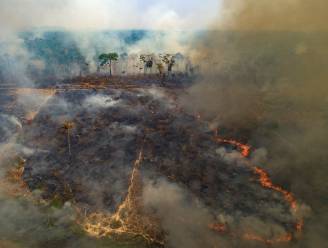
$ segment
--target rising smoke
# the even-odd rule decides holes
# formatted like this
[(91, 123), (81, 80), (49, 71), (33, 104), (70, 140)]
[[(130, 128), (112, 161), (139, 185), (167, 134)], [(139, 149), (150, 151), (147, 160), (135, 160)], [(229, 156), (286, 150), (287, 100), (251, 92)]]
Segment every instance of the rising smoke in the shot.
[[(164, 6), (153, 5), (146, 10), (140, 19), (138, 1), (106, 1), (102, 0), (90, 1), (77, 0), (35, 1), (5, 0), (0, 2), (0, 85), (10, 88), (17, 85), (24, 87), (34, 87), (35, 83), (29, 71), (39, 74), (45, 69), (48, 61), (38, 58), (27, 46), (26, 40), (30, 41), (37, 40), (41, 41), (46, 38), (47, 32), (52, 31), (66, 32), (69, 38), (84, 58), (89, 67), (90, 72), (96, 71), (96, 61), (97, 53), (114, 51), (119, 53), (126, 52), (132, 53), (151, 52), (175, 52), (183, 50), (177, 39), (180, 34), (162, 32), (161, 34), (149, 33), (132, 46), (123, 40), (114, 33), (106, 36), (102, 31), (109, 29), (134, 29), (138, 28), (157, 29), (164, 29), (171, 28), (177, 23), (184, 25), (193, 19), (182, 20), (175, 12)], [(107, 247), (120, 247), (119, 244), (108, 241), (98, 241), (88, 238), (81, 234), (81, 230), (73, 230), (75, 213), (73, 208), (68, 201), (62, 208), (58, 209), (53, 202), (38, 204), (34, 203), (42, 200), (38, 190), (28, 194), (27, 200), (25, 195), (12, 196), (10, 192), (16, 192), (17, 185), (12, 185), (8, 178), (8, 172), (17, 166), (16, 160), (18, 155), (22, 155), (26, 158), (33, 153), (32, 149), (20, 145), (19, 135), (24, 132), (17, 116), (0, 113), (0, 201), (1, 205), (0, 214), (0, 247)], [(16, 102), (23, 114), (35, 110), (39, 110), (51, 97), (37, 94), (20, 94)], [(112, 99), (96, 96), (86, 100), (85, 107), (93, 109), (112, 106)], [(79, 68), (67, 73), (57, 69), (61, 64), (51, 62), (51, 66), (55, 68), (54, 75), (60, 79), (71, 75), (78, 75)], [(126, 126), (126, 133), (134, 131), (132, 127)], [(94, 188), (93, 197), (97, 196), (98, 191)], [(63, 108), (67, 108), (66, 103), (59, 103)], [(67, 44), (67, 37), (64, 37), (62, 42)], [(23, 37), (26, 30), (29, 37)], [(170, 25), (166, 22), (170, 20)]]
[[(273, 176), (274, 181), (289, 188), (299, 200), (311, 208), (311, 214), (305, 223), (305, 230), (300, 242), (287, 245), (293, 247), (323, 247), (327, 240), (325, 233), (328, 222), (326, 196), (328, 192), (326, 162), (328, 158), (325, 150), (328, 144), (326, 127), (328, 123), (327, 107), (328, 102), (327, 71), (328, 39), (325, 15), (328, 9), (326, 1), (287, 0), (281, 1), (229, 0), (222, 3), (217, 22), (212, 24), (203, 40), (195, 42), (189, 52), (203, 73), (196, 84), (181, 98), (181, 102), (193, 113), (198, 112), (215, 126), (233, 129), (236, 135), (246, 130), (248, 141), (256, 150), (252, 159), (260, 162)], [(148, 34), (136, 44), (131, 46), (114, 35), (107, 39), (101, 33), (93, 34), (85, 30), (102, 30), (106, 28), (140, 28), (145, 23), (153, 23), (146, 28), (161, 29), (190, 26), (185, 23), (197, 26), (191, 19), (183, 20), (174, 12), (162, 6), (150, 8), (141, 18), (136, 18), (137, 1), (111, 1), (110, 5), (100, 0), (90, 2), (84, 1), (5, 1), (0, 2), (0, 40), (1, 76), (6, 76), (4, 81), (29, 86), (33, 85), (33, 81), (26, 72), (29, 65), (38, 70), (43, 70), (44, 61), (36, 60), (26, 48), (18, 32), (33, 27), (52, 27), (70, 31), (76, 45), (90, 67), (90, 71), (96, 71), (96, 45), (105, 50), (127, 51), (132, 53), (166, 51), (171, 52), (186, 51), (185, 40), (189, 37), (188, 33), (181, 34), (173, 31), (162, 34)], [(220, 244), (223, 248), (241, 245), (228, 243), (202, 228), (212, 219), (203, 204), (194, 200), (190, 202), (187, 190), (164, 180), (155, 183), (149, 182), (145, 184), (144, 193), (145, 206), (157, 211), (168, 234), (169, 245), (176, 247), (196, 247)], [(78, 237), (75, 241), (68, 237), (71, 233), (62, 234), (70, 220), (71, 208), (69, 204), (61, 211), (43, 212), (31, 205), (10, 200), (6, 195), (0, 194), (2, 206), (0, 213), (1, 224), (0, 232), (3, 238), (18, 240), (30, 237), (21, 247), (49, 247), (63, 244), (67, 247), (86, 247), (95, 246), (89, 240)], [(8, 137), (1, 145), (0, 150), (14, 153), (23, 148), (16, 145), (15, 133), (19, 131), (20, 125), (14, 116), (1, 115), (1, 126)], [(244, 218), (242, 226), (251, 227), (266, 233), (270, 232), (261, 220)], [(101, 96), (87, 100), (88, 107), (107, 107), (113, 103)], [(222, 149), (217, 152), (231, 163), (238, 163), (240, 158), (235, 153), (228, 156)], [(20, 103), (27, 109), (38, 100), (21, 98)], [(6, 161), (0, 157), (1, 175), (5, 175)], [(34, 30), (34, 37), (42, 38), (45, 30)], [(49, 243), (49, 240), (60, 240), (56, 243)], [(54, 228), (47, 232), (49, 226)]]
[(187, 96), (182, 97), (182, 102), (193, 112), (198, 112), (216, 127), (233, 129), (236, 136), (247, 137), (247, 142), (256, 148), (261, 148), (263, 162), (263, 153), (267, 160), (262, 164), (273, 176), (274, 181), (289, 188), (298, 199), (306, 203), (312, 210), (312, 215), (305, 223), (305, 230), (301, 241), (294, 247), (323, 247), (327, 243), (326, 232), (328, 223), (327, 203), (324, 199), (327, 194), (327, 163), (328, 159), (326, 151), (328, 133), (326, 128), (328, 120), (327, 103), (328, 98), (327, 73), (328, 37), (325, 13), (328, 9), (327, 1), (322, 0), (308, 1), (304, 0), (276, 1), (255, 1), (249, 0), (223, 1), (218, 19), (213, 25), (219, 31), (210, 31), (202, 42), (198, 43), (194, 60), (200, 62), (203, 74), (198, 83), (190, 89)]
[[(147, 3), (139, 0), (127, 1), (98, 0), (90, 2), (82, 0), (66, 1), (68, 0), (55, 1), (49, 0), (40, 2), (31, 0), (25, 1), (16, 0), (12, 1), (5, 0), (0, 2), (0, 65), (1, 69), (0, 78), (6, 82), (10, 81), (22, 85), (33, 85), (32, 75), (44, 74), (49, 77), (54, 76), (60, 79), (71, 76), (78, 76), (80, 71), (96, 72), (98, 63), (97, 58), (100, 53), (106, 52), (129, 53), (170, 53), (185, 52), (186, 43), (192, 36), (191, 31), (205, 26), (213, 16), (213, 12), (201, 21), (196, 21), (193, 15), (184, 15), (173, 9), (176, 4), (172, 0), (167, 3)], [(127, 32), (134, 30), (146, 30), (145, 35), (140, 38), (136, 44), (132, 44), (117, 33), (123, 30)], [(69, 64), (63, 65), (63, 58), (57, 59), (59, 54), (66, 54), (68, 49), (55, 50), (61, 45), (78, 50), (78, 55), (67, 54), (66, 59), (70, 57), (82, 57), (78, 61), (64, 62)], [(40, 57), (40, 51), (31, 49), (36, 43), (39, 47), (47, 45), (43, 40), (51, 43), (52, 47), (43, 47), (41, 51), (47, 53), (46, 57)], [(208, 7), (202, 4), (197, 13), (205, 13)], [(49, 37), (49, 32), (59, 32), (60, 36)], [(51, 73), (44, 68), (51, 67)], [(109, 34), (108, 30), (117, 30)], [(213, 6), (217, 5), (210, 2)]]
[(213, 219), (207, 208), (198, 200), (191, 195), (189, 191), (178, 185), (161, 178), (156, 181), (146, 181), (144, 186), (143, 199), (145, 208), (155, 212), (158, 217), (159, 215), (162, 227), (168, 234), (167, 247), (185, 247), (196, 248), (201, 246), (210, 247), (219, 244), (223, 247), (228, 247), (224, 244), (227, 242), (216, 234), (210, 231), (205, 228)]

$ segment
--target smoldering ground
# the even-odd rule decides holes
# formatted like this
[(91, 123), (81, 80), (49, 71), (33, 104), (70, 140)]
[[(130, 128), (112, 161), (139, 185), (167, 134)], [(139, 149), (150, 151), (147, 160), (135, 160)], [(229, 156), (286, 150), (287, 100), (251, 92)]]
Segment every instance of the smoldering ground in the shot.
[[(161, 51), (170, 52), (180, 50), (181, 45), (174, 39), (180, 35), (173, 33), (169, 35), (165, 32), (148, 34), (133, 45), (129, 44), (115, 34), (106, 36), (98, 30), (121, 28), (133, 28), (137, 17), (135, 17), (137, 1), (129, 2), (104, 1), (100, 0), (89, 4), (85, 1), (0, 1), (0, 81), (1, 87), (11, 88), (16, 86), (25, 87), (35, 87), (34, 76), (42, 73), (49, 64), (49, 60), (36, 56), (35, 51), (31, 51), (28, 46), (28, 41), (39, 40), (46, 39), (47, 30), (51, 33), (53, 29), (62, 32), (66, 32), (68, 37), (58, 37), (66, 46), (69, 40), (83, 57), (89, 68), (89, 72), (95, 72), (97, 61), (97, 53), (113, 51), (120, 52), (152, 52)], [(17, 98), (18, 112), (5, 109), (6, 105), (1, 106), (0, 128), (0, 179), (3, 190), (0, 194), (1, 207), (0, 212), (0, 247), (53, 247), (57, 246), (72, 247), (126, 247), (130, 244), (122, 244), (108, 240), (96, 240), (85, 236), (78, 227), (74, 230), (76, 226), (74, 219), (76, 213), (70, 203), (65, 204), (62, 209), (54, 208), (52, 203), (40, 206), (33, 201), (42, 201), (39, 190), (32, 191), (32, 200), (23, 196), (13, 197), (6, 189), (15, 190), (17, 186), (7, 181), (8, 171), (15, 169), (18, 154), (27, 158), (35, 151), (21, 145), (20, 135), (22, 131), (22, 126), (18, 119), (25, 119), (25, 114), (31, 111), (39, 111), (41, 106), (49, 99), (41, 94), (22, 94)], [(58, 69), (62, 65), (56, 61), (50, 59), (50, 66), (54, 71), (53, 76), (59, 79), (78, 75), (79, 70), (74, 67), (68, 72)], [(86, 108), (99, 108), (101, 104), (108, 104), (105, 99), (92, 99), (86, 103)], [(161, 18), (156, 6), (149, 11), (157, 14), (151, 18)], [(171, 10), (164, 8), (165, 12), (161, 12), (165, 17), (167, 12), (174, 14)], [(134, 130), (127, 126), (125, 132), (130, 132)], [(133, 242), (133, 246), (137, 246), (139, 242)], [(157, 27), (164, 25), (162, 20)], [(174, 20), (180, 22), (179, 17)], [(124, 13), (125, 19), (120, 15)], [(1, 97), (9, 97), (1, 94)], [(142, 241), (140, 246), (145, 245)], [(65, 51), (60, 49), (59, 53)], [(43, 153), (47, 150), (37, 152)], [(50, 54), (51, 59), (54, 54)]]
[[(253, 147), (262, 149), (252, 155), (254, 161), (261, 159), (261, 165), (267, 169), (273, 177), (274, 182), (291, 190), (299, 201), (311, 207), (312, 213), (305, 221), (305, 229), (298, 242), (285, 245), (293, 247), (323, 247), (326, 241), (327, 219), (327, 204), (324, 199), (327, 194), (327, 176), (326, 161), (327, 133), (325, 129), (327, 125), (327, 73), (323, 68), (327, 68), (327, 35), (325, 31), (324, 15), (328, 5), (323, 1), (224, 1), (219, 22), (210, 27), (222, 27), (225, 31), (208, 32), (208, 36), (192, 48), (195, 61), (199, 63), (204, 74), (196, 85), (189, 90), (190, 97), (181, 99), (185, 106), (194, 112), (200, 112), (202, 117), (212, 122), (212, 126), (234, 129), (233, 133), (248, 141)], [(156, 209), (163, 219), (171, 246), (197, 245), (201, 240), (208, 243), (219, 238), (203, 228), (209, 219), (208, 210), (200, 203), (189, 204), (187, 190), (163, 181), (155, 185), (147, 184), (145, 188), (145, 199), (147, 204)], [(5, 196), (2, 210), (4, 222), (0, 230), (6, 239), (21, 239), (27, 237), (31, 240), (21, 245), (25, 247), (31, 243), (31, 248), (40, 244), (49, 247), (49, 239), (61, 240), (63, 230), (60, 221), (50, 221), (50, 226), (55, 225), (54, 232), (46, 232), (48, 226), (38, 229), (49, 216), (33, 206), (27, 206), (17, 202), (13, 202)], [(17, 46), (7, 50), (13, 51), (10, 55), (15, 66), (12, 75), (22, 75), (12, 80), (25, 84), (31, 81), (25, 74), (25, 61), (29, 61), (29, 54), (22, 48), (20, 39), (14, 36)], [(86, 44), (81, 44), (80, 49), (92, 61), (95, 53), (93, 46), (97, 39), (91, 42), (87, 39)], [(93, 241), (84, 238), (73, 241), (69, 239), (64, 241), (67, 247), (94, 245)], [(264, 229), (261, 219), (246, 219), (245, 228), (253, 225), (257, 229)], [(239, 161), (238, 154), (233, 154), (227, 158), (224, 151), (220, 150), (220, 154), (234, 163)], [(239, 243), (227, 243), (223, 240), (217, 240), (218, 245), (230, 247), (241, 247)], [(9, 30), (15, 30), (31, 18), (25, 18), (23, 23), (19, 18)], [(175, 218), (180, 216), (192, 220), (186, 224)], [(88, 104), (99, 105), (99, 100), (92, 99)], [(140, 47), (148, 47), (152, 42), (148, 40)], [(111, 103), (102, 98), (100, 102), (106, 104)], [(52, 13), (46, 22), (51, 24)], [(196, 235), (201, 235), (201, 239), (193, 239)], [(28, 230), (17, 231), (22, 226)], [(169, 192), (170, 196), (165, 196), (162, 192)], [(6, 119), (8, 123), (16, 128), (14, 124)], [(177, 211), (168, 212), (169, 207)], [(11, 18), (5, 18), (7, 24)], [(66, 1), (59, 1), (59, 6)], [(230, 217), (223, 217), (230, 222)], [(13, 1), (5, 1), (7, 5)], [(41, 9), (38, 13), (46, 13)], [(195, 222), (195, 226), (187, 226)], [(132, 50), (139, 49), (132, 46)], [(11, 226), (8, 222), (16, 224)]]
[[(224, 150), (216, 151), (217, 145), (212, 139), (212, 133), (193, 116), (174, 111), (176, 107), (171, 98), (167, 99), (166, 90), (155, 87), (129, 92), (118, 90), (103, 90), (100, 94), (92, 90), (68, 91), (61, 92), (52, 97), (39, 113), (24, 134), (24, 143), (33, 147), (35, 151), (26, 161), (23, 179), (33, 190), (38, 190), (40, 182), (44, 189), (42, 196), (51, 201), (56, 194), (63, 194), (65, 201), (70, 199), (80, 206), (85, 206), (88, 211), (97, 210), (112, 214), (122, 201), (127, 190), (130, 171), (138, 149), (136, 136), (145, 138), (144, 159), (141, 165), (144, 174), (156, 171), (155, 179), (162, 175), (171, 176), (181, 183), (173, 183), (166, 180), (149, 184), (144, 176), (144, 205), (161, 220), (162, 227), (167, 233), (167, 245), (171, 247), (198, 246), (202, 244), (207, 247), (219, 244), (230, 248), (236, 240), (230, 240), (210, 229), (208, 225), (219, 220), (223, 223), (228, 223), (234, 232), (241, 232), (246, 229), (261, 233), (267, 238), (285, 233), (290, 229), (289, 225), (295, 221), (282, 197), (273, 195), (271, 191), (265, 190), (257, 183), (249, 183), (252, 173), (242, 165), (243, 159), (239, 153)], [(67, 135), (62, 128), (64, 123), (69, 118), (75, 123), (70, 133), (71, 159), (68, 152)], [(257, 198), (266, 198), (261, 209), (252, 208)], [(67, 184), (75, 188), (75, 194), (66, 195)], [(234, 192), (238, 192), (238, 198), (224, 189), (226, 184)], [(32, 234), (31, 239), (37, 245), (44, 243), (34, 238)], [(75, 238), (74, 234), (68, 233), (68, 240)], [(257, 215), (267, 216), (263, 222)], [(257, 222), (257, 228), (251, 228), (253, 222)], [(28, 223), (24, 223), (24, 228), (29, 228)], [(63, 242), (62, 237), (58, 237), (59, 243)], [(69, 241), (65, 246), (72, 247)], [(49, 243), (54, 244), (50, 237)], [(208, 207), (209, 201), (213, 207)]]
[[(119, 242), (108, 239), (102, 240), (95, 239), (87, 236), (82, 229), (76, 222), (78, 213), (79, 213), (71, 202), (67, 201), (63, 204), (55, 200), (44, 201), (43, 192), (40, 188), (29, 190), (24, 182), (19, 179), (20, 175), (11, 174), (19, 169), (23, 160), (28, 159), (37, 154), (43, 155), (49, 153), (49, 145), (42, 150), (35, 147), (31, 142), (27, 142), (23, 147), (24, 133), (28, 127), (20, 122), (18, 118), (11, 114), (18, 114), (15, 110), (8, 114), (0, 114), (0, 129), (1, 139), (0, 147), (1, 151), (0, 156), (0, 184), (1, 188), (0, 197), (1, 206), (0, 215), (0, 247), (7, 247), (91, 247), (145, 247), (143, 240), (136, 240), (123, 242)], [(52, 97), (46, 101), (42, 99), (42, 94), (38, 95), (34, 95), (34, 101), (28, 97), (20, 97), (16, 104), (24, 110), (28, 111), (34, 108), (39, 104), (40, 112), (46, 107), (48, 102), (55, 101), (55, 109), (51, 108), (44, 113), (51, 116), (58, 125), (62, 125), (62, 119), (56, 119), (56, 116), (62, 113), (67, 113), (67, 117), (71, 117), (77, 110), (62, 99), (56, 99)], [(81, 110), (90, 111), (90, 116), (99, 109), (112, 107), (108, 102), (113, 100), (109, 97), (93, 95), (95, 96), (85, 100), (85, 105), (76, 107)], [(84, 172), (85, 180), (89, 179), (84, 184), (92, 193), (92, 199), (96, 199), (101, 193), (105, 185), (90, 180)], [(110, 127), (116, 135), (127, 134), (135, 132), (133, 127), (123, 125), (116, 128), (115, 123)], [(48, 165), (53, 168), (49, 159), (42, 161), (43, 167)], [(30, 126), (30, 133), (38, 133), (39, 129), (34, 129)], [(110, 188), (120, 187), (111, 183)], [(119, 193), (123, 189), (117, 189)], [(78, 179), (83, 180), (82, 176)]]
[(208, 231), (206, 227), (213, 219), (207, 208), (199, 201), (195, 200), (186, 189), (168, 181), (160, 177), (156, 182), (146, 180), (145, 183), (143, 195), (143, 199), (146, 209), (152, 209), (161, 219), (162, 228), (168, 233), (167, 247), (190, 247), (194, 248), (202, 246), (209, 247), (216, 244), (226, 245), (226, 241), (213, 232)]
[(218, 21), (212, 25), (220, 31), (211, 31), (203, 41), (197, 44), (198, 52), (194, 57), (201, 65), (203, 74), (198, 83), (189, 89), (187, 96), (182, 96), (181, 101), (193, 112), (198, 112), (220, 130), (230, 129), (236, 137), (241, 137), (255, 148), (266, 149), (266, 160), (261, 164), (273, 177), (273, 181), (291, 190), (299, 201), (306, 203), (312, 210), (312, 214), (305, 222), (304, 232), (297, 245), (290, 244), (291, 247), (324, 247), (327, 241), (327, 184), (328, 173), (327, 168), (328, 158), (325, 149), (327, 145), (327, 102), (328, 98), (327, 73), (328, 36), (325, 13), (328, 9), (327, 1), (255, 1), (223, 1)]

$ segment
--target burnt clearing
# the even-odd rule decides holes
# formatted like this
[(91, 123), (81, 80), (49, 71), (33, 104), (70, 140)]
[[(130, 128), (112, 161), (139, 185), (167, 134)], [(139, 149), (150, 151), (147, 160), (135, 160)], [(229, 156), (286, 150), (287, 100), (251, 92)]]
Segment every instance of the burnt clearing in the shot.
[[(135, 236), (141, 236), (153, 245), (170, 246), (172, 231), (161, 208), (180, 207), (163, 204), (156, 205), (157, 200), (149, 201), (143, 192), (149, 187), (156, 189), (163, 182), (183, 190), (183, 203), (206, 212), (196, 224), (192, 218), (184, 218), (182, 213), (172, 214), (180, 226), (195, 226), (205, 232), (206, 246), (210, 246), (222, 239), (229, 240), (237, 240), (260, 246), (283, 243), (296, 239), (302, 225), (293, 205), (296, 201), (290, 193), (272, 183), (265, 172), (255, 170), (247, 151), (242, 149), (248, 146), (230, 139), (236, 137), (247, 140), (247, 131), (237, 132), (226, 127), (220, 128), (220, 136), (195, 114), (189, 114), (180, 107), (177, 100), (178, 94), (183, 94), (185, 88), (173, 81), (165, 87), (152, 86), (152, 80), (145, 81), (132, 79), (125, 84), (116, 79), (115, 83), (109, 84), (103, 79), (99, 81), (91, 78), (77, 79), (68, 87), (63, 83), (52, 89), (39, 89), (38, 93), (15, 89), (8, 90), (3, 106), (22, 119), (23, 125), (19, 135), (21, 144), (34, 152), (23, 156), (26, 161), (24, 165), (23, 180), (31, 191), (41, 190), (42, 198), (62, 206), (67, 202), (73, 203), (79, 213), (77, 221), (89, 235), (99, 237), (119, 237), (125, 233)], [(22, 96), (35, 98), (35, 94), (47, 95), (41, 105), (27, 111), (18, 101)], [(252, 228), (252, 224), (260, 221), (265, 229)]]

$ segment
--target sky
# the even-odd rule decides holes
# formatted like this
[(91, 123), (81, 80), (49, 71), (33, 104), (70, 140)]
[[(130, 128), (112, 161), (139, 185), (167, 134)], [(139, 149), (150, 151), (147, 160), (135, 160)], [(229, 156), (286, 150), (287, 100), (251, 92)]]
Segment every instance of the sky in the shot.
[(178, 29), (203, 29), (207, 27), (216, 16), (219, 9), (219, 0), (118, 0), (26, 0), (0, 0), (0, 27), (3, 29), (21, 29), (35, 27), (41, 28), (46, 27), (57, 27), (69, 29)]

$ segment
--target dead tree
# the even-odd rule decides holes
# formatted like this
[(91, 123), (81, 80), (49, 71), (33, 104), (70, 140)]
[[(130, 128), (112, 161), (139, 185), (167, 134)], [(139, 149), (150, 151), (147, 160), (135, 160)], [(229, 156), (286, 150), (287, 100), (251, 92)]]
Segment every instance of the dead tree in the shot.
[(71, 157), (71, 147), (70, 134), (70, 130), (74, 128), (74, 123), (72, 122), (67, 121), (63, 124), (65, 125), (63, 126), (67, 133), (67, 141), (68, 147), (69, 157)]

